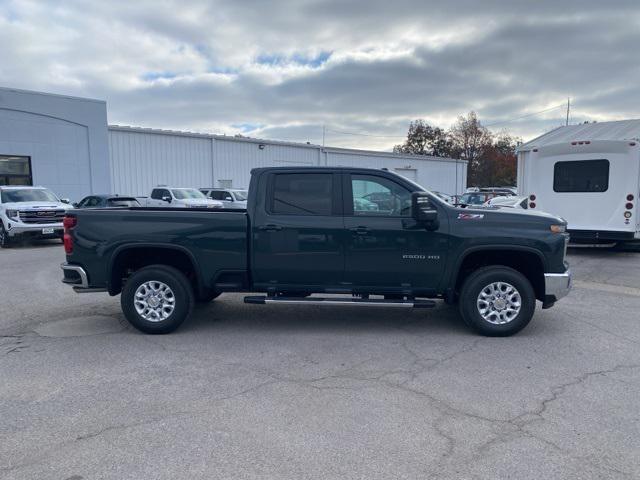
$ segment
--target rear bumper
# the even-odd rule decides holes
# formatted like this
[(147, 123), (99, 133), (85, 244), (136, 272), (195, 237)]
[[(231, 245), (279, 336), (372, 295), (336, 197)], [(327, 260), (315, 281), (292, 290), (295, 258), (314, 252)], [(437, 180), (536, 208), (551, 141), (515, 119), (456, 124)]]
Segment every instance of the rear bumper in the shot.
[(633, 240), (635, 236), (635, 231), (618, 231), (596, 230), (577, 230), (569, 229), (568, 232), (570, 235), (570, 243), (586, 243), (590, 242), (593, 243), (610, 241), (624, 241)]
[(85, 289), (89, 288), (88, 277), (86, 272), (81, 266), (69, 264), (65, 262), (61, 264), (61, 268), (63, 271), (63, 278), (62, 282), (71, 285), (75, 288)]
[(544, 305), (551, 306), (558, 300), (566, 296), (570, 292), (572, 285), (572, 276), (571, 272), (568, 268), (564, 273), (544, 273), (545, 287), (545, 298)]
[(87, 274), (82, 266), (65, 263), (60, 264), (64, 274), (62, 282), (71, 285), (76, 293), (106, 292), (107, 288), (95, 287), (89, 287), (89, 279)]

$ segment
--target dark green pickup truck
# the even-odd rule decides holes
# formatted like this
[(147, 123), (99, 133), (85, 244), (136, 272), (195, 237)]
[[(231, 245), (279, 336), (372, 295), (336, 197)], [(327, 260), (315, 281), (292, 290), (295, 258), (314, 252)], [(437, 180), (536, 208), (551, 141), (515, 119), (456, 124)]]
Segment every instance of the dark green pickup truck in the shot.
[(532, 318), (537, 298), (545, 309), (569, 292), (572, 279), (565, 258), (568, 239), (565, 220), (546, 214), (505, 207), (463, 208), (453, 207), (409, 180), (388, 171), (367, 169), (294, 167), (253, 169), (247, 210), (223, 211), (145, 208), (72, 210), (64, 220), (66, 260), (63, 281), (79, 292), (107, 291), (112, 295), (121, 294), (121, 304), (128, 321), (146, 333), (167, 333), (176, 329), (190, 314), (195, 301), (210, 301), (224, 292), (254, 292), (244, 302), (261, 305), (283, 303), (344, 305), (378, 307), (433, 307), (437, 298), (451, 304), (458, 303), (464, 321), (483, 335), (508, 336), (524, 328)]

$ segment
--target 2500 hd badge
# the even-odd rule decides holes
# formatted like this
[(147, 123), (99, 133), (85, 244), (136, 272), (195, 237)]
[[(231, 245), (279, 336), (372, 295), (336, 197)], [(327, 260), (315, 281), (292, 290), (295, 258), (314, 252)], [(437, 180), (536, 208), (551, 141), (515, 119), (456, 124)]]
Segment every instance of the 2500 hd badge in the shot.
[[(256, 292), (243, 298), (246, 303), (257, 305), (297, 304), (320, 305), (348, 305), (375, 308), (432, 308), (437, 300), (457, 305), (464, 322), (485, 336), (507, 336), (522, 330), (533, 317), (537, 300), (547, 309), (569, 292), (571, 275), (565, 259), (566, 223), (555, 216), (532, 210), (457, 208), (391, 171), (332, 167), (280, 167), (253, 169), (246, 210), (213, 211), (209, 209), (151, 208), (71, 210), (64, 219), (66, 260), (63, 265), (64, 281), (78, 292), (107, 291), (110, 295), (121, 295), (121, 305), (126, 318), (141, 331), (154, 334), (174, 332), (190, 315), (195, 302), (208, 302), (225, 292)], [(430, 254), (401, 254), (407, 247)], [(363, 198), (367, 191), (382, 193)]]

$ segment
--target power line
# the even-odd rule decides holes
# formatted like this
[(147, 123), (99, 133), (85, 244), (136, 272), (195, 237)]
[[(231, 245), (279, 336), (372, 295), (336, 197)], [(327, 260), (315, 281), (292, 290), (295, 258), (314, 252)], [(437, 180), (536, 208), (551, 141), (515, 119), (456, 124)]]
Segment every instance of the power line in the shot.
[(406, 135), (379, 135), (366, 133), (354, 132), (350, 132), (346, 131), (329, 129), (327, 127), (326, 132), (348, 135), (361, 136), (371, 137), (386, 138), (406, 138)]
[(502, 124), (510, 123), (521, 119), (526, 118), (557, 109), (561, 107), (565, 108), (566, 104), (564, 103), (548, 108), (540, 111), (527, 114), (510, 119), (506, 120), (484, 125), (485, 127), (489, 127)]

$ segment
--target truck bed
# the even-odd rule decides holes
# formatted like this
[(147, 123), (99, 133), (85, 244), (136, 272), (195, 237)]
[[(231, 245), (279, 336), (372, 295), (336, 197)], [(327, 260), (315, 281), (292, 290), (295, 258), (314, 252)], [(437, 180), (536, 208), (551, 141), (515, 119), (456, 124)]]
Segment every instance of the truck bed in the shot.
[(245, 210), (222, 211), (216, 210), (165, 208), (134, 208), (73, 210), (73, 214), (77, 219), (77, 226), (74, 230), (74, 248), (70, 258), (73, 262), (83, 266), (92, 273), (89, 283), (92, 287), (104, 287), (108, 285), (111, 268), (124, 247), (129, 251), (135, 248), (135, 255), (145, 255), (156, 245), (167, 246), (186, 253), (193, 259), (201, 273), (203, 283), (208, 286), (213, 284), (222, 272), (247, 272), (248, 217)]

